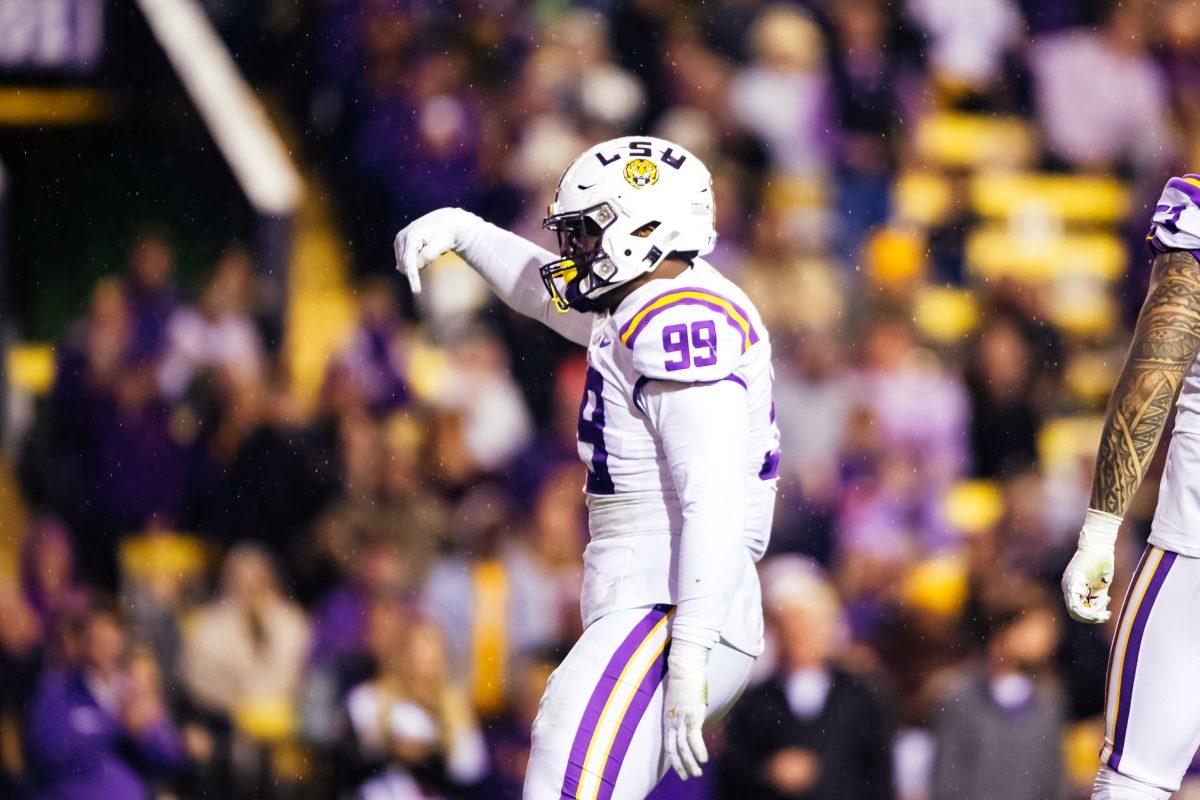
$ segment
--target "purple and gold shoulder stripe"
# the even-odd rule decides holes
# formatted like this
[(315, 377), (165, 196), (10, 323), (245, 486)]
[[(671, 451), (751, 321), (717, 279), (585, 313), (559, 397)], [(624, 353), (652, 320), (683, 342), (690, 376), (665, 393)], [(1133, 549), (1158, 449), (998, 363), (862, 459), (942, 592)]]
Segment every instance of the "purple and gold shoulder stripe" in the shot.
[(1200, 206), (1200, 175), (1192, 174), (1188, 174), (1181, 177), (1172, 177), (1167, 183), (1167, 188), (1176, 190), (1184, 194), (1196, 205)]
[(729, 325), (737, 331), (742, 341), (742, 353), (759, 341), (759, 336), (753, 325), (749, 314), (738, 304), (709, 290), (695, 287), (685, 287), (660, 294), (648, 302), (621, 327), (619, 334), (621, 343), (632, 349), (640, 334), (657, 315), (671, 308), (686, 305), (699, 305), (717, 312), (723, 316)]
[(1151, 229), (1146, 238), (1152, 252), (1164, 252), (1170, 250), (1187, 250), (1200, 257), (1200, 175), (1189, 174), (1182, 177), (1173, 177), (1168, 181), (1154, 210)]

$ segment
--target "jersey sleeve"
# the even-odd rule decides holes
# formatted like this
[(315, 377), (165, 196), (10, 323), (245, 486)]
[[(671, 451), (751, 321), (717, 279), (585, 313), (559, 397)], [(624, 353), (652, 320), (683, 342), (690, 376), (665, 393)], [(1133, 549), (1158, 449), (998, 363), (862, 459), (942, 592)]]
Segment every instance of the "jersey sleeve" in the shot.
[(718, 294), (701, 290), (688, 289), (667, 293), (643, 305), (620, 329), (620, 343), (632, 350), (634, 369), (646, 378), (688, 383), (712, 382), (728, 377), (736, 368), (743, 354), (760, 339), (750, 315), (741, 305)]
[(654, 381), (646, 389), (644, 403), (647, 418), (662, 446), (684, 519), (678, 550), (676, 593), (677, 610), (672, 637), (710, 649), (716, 644), (727, 617), (738, 580), (748, 556), (744, 540), (749, 436), (747, 397), (742, 388), (726, 380), (707, 385)]
[(1153, 249), (1160, 250), (1180, 249), (1185, 250), (1200, 250), (1200, 175), (1189, 174), (1182, 177), (1173, 177), (1168, 181), (1156, 206), (1148, 239)]
[(460, 212), (462, 216), (459, 255), (484, 279), (505, 304), (522, 314), (542, 323), (570, 341), (586, 346), (590, 338), (595, 314), (572, 311), (563, 313), (554, 308), (540, 276), (540, 266), (556, 259), (555, 255), (518, 235), (487, 222), (468, 212)]

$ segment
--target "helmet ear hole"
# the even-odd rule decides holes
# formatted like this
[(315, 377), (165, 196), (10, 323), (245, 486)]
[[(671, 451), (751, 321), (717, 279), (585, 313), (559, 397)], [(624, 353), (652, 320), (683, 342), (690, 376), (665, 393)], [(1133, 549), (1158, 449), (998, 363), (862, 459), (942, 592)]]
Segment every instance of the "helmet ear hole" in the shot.
[(632, 235), (643, 238), (648, 237), (661, 223), (658, 221), (651, 221), (635, 230)]

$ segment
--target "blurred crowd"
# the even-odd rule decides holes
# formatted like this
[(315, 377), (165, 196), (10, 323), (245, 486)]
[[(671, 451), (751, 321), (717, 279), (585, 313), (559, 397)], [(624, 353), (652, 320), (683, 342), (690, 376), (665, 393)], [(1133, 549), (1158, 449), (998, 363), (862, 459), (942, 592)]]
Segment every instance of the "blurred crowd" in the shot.
[[(20, 497), (1, 522), (19, 526), (15, 579), (0, 584), (0, 795), (36, 798), (519, 798), (531, 724), (546, 677), (576, 637), (586, 518), (574, 438), (585, 371), (582, 352), (497, 305), (461, 263), (438, 264), (418, 304), (390, 272), (390, 238), (407, 220), (444, 205), (459, 205), (548, 245), (538, 223), (563, 167), (590, 143), (641, 130), (681, 142), (713, 169), (720, 240), (711, 260), (754, 298), (773, 337), (782, 459), (773, 546), (761, 566), (770, 639), (751, 686), (730, 715), (710, 730), (712, 762), (701, 781), (665, 780), (653, 797), (683, 800), (1055, 800), (1084, 796), (1097, 763), (1109, 626), (1067, 625), (1055, 588), (1088, 501), (1097, 423), (1147, 277), (1144, 226), (1160, 185), (1196, 152), (1200, 112), (1200, 16), (1191, 0), (906, 0), (517, 2), (513, 0), (260, 0), (244, 3), (203, 2), (254, 80), (285, 100), (303, 158), (319, 169), (354, 260), (356, 318), (312, 399), (298, 393), (281, 352), (253, 250), (230, 242), (199, 287), (180, 285), (172, 231), (145, 225), (129, 245), (126, 271), (98, 282), (78, 319), (56, 345), (56, 376), (11, 459)], [(972, 244), (988, 224), (968, 195), (979, 175), (997, 166), (1050, 176), (1105, 176), (1131, 198), (1103, 233), (1120, 244), (1115, 275), (979, 272), (977, 261), (1005, 260), (1007, 244), (1066, 224), (1034, 209), (980, 257)], [(942, 159), (915, 132), (938, 117), (1017, 124), (1027, 151)], [(1153, 506), (1154, 471), (1120, 546), (1118, 583), (1129, 576)], [(914, 171), (948, 189), (940, 212), (914, 214), (902, 187)], [(1078, 318), (1080, 304), (1108, 312)]]

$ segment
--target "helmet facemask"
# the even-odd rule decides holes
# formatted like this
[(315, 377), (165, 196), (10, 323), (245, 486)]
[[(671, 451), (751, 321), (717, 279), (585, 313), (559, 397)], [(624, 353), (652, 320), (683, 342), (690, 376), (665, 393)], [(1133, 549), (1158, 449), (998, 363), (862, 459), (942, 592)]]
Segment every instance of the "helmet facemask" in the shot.
[(543, 227), (557, 233), (561, 258), (541, 267), (541, 275), (555, 309), (590, 312), (604, 309), (600, 297), (655, 270), (672, 253), (702, 256), (712, 251), (714, 240), (711, 176), (701, 161), (678, 145), (651, 137), (628, 137), (603, 142), (582, 153), (563, 173)]
[(543, 221), (543, 228), (556, 232), (561, 258), (541, 266), (540, 274), (553, 303), (558, 311), (564, 313), (572, 309), (583, 312), (596, 311), (596, 298), (614, 286), (611, 282), (617, 275), (617, 267), (605, 252), (602, 245), (605, 231), (617, 221), (617, 215), (608, 203), (601, 203), (582, 210), (550, 215)]

